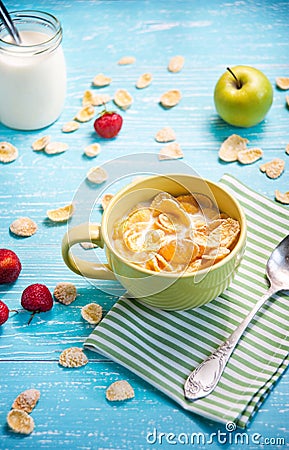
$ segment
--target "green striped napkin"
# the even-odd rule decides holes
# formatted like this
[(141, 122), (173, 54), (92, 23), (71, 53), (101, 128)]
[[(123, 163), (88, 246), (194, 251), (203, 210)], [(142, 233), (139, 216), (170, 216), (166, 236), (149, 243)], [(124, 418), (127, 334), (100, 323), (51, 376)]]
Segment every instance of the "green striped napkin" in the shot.
[(208, 304), (193, 310), (172, 312), (159, 310), (124, 297), (120, 299), (87, 339), (85, 343), (85, 347), (103, 354), (126, 367), (156, 387), (187, 410), (217, 421), (226, 423), (233, 420), (239, 426), (244, 427), (270, 391), (273, 385), (284, 371), (288, 364), (289, 334), (289, 322), (288, 317), (289, 297), (284, 293), (275, 294), (266, 304), (251, 323), (232, 355), (218, 385), (213, 393), (192, 403), (185, 400), (183, 393), (183, 384), (190, 372), (194, 368), (224, 341), (251, 309), (268, 287), (265, 271), (267, 259), (278, 242), (289, 233), (289, 218), (288, 209), (258, 194), (229, 175), (225, 175), (220, 182), (231, 191), (244, 207), (248, 223), (248, 239), (245, 254), (235, 279), (223, 294)]

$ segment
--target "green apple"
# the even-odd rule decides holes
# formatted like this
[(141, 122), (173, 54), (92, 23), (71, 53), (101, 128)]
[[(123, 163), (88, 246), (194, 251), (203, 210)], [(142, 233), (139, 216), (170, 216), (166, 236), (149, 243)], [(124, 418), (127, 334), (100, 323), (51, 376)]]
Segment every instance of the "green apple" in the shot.
[(271, 83), (265, 75), (257, 69), (249, 66), (243, 66), (239, 65), (228, 69), (219, 79), (215, 87), (214, 94), (214, 100), (216, 109), (221, 118), (229, 124), (239, 127), (251, 127), (261, 122), (264, 118), (272, 105), (273, 97), (273, 91)]

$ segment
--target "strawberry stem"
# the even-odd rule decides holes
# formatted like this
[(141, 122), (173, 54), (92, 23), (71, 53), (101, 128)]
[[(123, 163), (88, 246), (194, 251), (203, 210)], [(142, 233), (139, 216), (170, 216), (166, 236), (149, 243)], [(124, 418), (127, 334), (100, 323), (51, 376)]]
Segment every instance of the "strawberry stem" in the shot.
[(99, 118), (106, 114), (113, 114), (117, 112), (112, 110), (107, 110), (106, 105), (106, 103), (103, 103), (103, 105), (104, 109), (98, 113), (97, 118)]
[(29, 320), (27, 324), (28, 326), (30, 324), (35, 314), (39, 312), (40, 311), (34, 311), (31, 315)]

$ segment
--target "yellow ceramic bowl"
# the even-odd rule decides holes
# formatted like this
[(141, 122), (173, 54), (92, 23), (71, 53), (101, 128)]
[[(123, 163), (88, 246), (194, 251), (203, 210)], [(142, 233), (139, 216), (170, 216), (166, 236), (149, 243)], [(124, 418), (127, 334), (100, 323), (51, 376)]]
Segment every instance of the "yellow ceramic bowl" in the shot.
[[(130, 184), (116, 194), (104, 212), (101, 224), (81, 224), (69, 230), (63, 238), (62, 249), (64, 261), (75, 272), (89, 278), (110, 279), (117, 279), (127, 290), (130, 296), (155, 307), (167, 310), (183, 310), (197, 307), (214, 299), (228, 287), (234, 276), (245, 250), (246, 238), (246, 219), (243, 211), (237, 200), (225, 189), (216, 183), (194, 176), (178, 174), (152, 176)], [(220, 211), (239, 221), (241, 230), (238, 240), (229, 255), (209, 268), (200, 270), (195, 273), (174, 274), (165, 272), (153, 272), (130, 263), (114, 249), (112, 238), (114, 223), (126, 215), (129, 210), (140, 202), (151, 200), (160, 191), (168, 192), (173, 195), (180, 195), (186, 193), (202, 193), (208, 196), (217, 204)], [(86, 242), (90, 240), (104, 248), (108, 263), (104, 264), (85, 261), (75, 257), (71, 254), (70, 249), (75, 243)]]

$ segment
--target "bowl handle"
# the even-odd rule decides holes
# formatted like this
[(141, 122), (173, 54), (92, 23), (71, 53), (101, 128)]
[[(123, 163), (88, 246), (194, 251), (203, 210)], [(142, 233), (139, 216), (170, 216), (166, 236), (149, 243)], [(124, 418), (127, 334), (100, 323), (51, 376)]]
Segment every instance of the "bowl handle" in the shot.
[(67, 266), (74, 272), (78, 274), (89, 278), (111, 280), (116, 280), (115, 276), (108, 264), (96, 263), (82, 259), (72, 254), (70, 250), (76, 243), (91, 242), (97, 245), (98, 247), (103, 248), (103, 242), (101, 238), (101, 225), (94, 223), (84, 223), (71, 228), (64, 236), (62, 242), (62, 257)]

